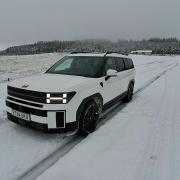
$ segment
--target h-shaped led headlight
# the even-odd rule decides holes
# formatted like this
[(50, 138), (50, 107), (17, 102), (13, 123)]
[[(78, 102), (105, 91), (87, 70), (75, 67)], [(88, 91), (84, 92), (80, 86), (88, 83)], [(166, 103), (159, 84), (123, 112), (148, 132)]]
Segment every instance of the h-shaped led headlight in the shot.
[(77, 92), (70, 92), (66, 93), (47, 93), (46, 98), (46, 103), (49, 104), (65, 104), (69, 102), (73, 97), (76, 93)]

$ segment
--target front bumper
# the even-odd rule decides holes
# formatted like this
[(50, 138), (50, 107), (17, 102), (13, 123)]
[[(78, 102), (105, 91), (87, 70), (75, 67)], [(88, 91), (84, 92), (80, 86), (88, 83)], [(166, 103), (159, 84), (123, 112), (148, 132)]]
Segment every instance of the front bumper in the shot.
[(62, 133), (73, 132), (77, 130), (78, 130), (78, 125), (77, 121), (68, 123), (67, 122), (64, 128), (59, 128), (49, 129), (47, 124), (40, 123), (32, 121), (26, 121), (17, 117), (13, 116), (11, 113), (7, 112), (7, 116), (8, 120), (9, 120), (15, 123), (25, 127), (31, 128), (35, 130), (41, 131), (45, 133)]
[[(58, 107), (58, 109), (63, 109), (61, 110), (48, 110), (44, 108), (37, 108), (30, 106), (25, 105), (18, 102), (14, 102), (9, 100), (6, 100), (7, 112), (7, 116), (9, 120), (13, 122), (21, 125), (27, 127), (47, 133), (63, 133), (74, 132), (78, 130), (78, 123), (76, 120), (76, 112), (72, 110), (67, 108), (64, 106), (60, 108)], [(30, 115), (30, 121), (27, 121), (20, 118), (14, 116), (12, 112), (14, 110), (25, 113)], [(49, 107), (54, 108), (52, 107), (57, 108), (53, 105), (49, 105)]]

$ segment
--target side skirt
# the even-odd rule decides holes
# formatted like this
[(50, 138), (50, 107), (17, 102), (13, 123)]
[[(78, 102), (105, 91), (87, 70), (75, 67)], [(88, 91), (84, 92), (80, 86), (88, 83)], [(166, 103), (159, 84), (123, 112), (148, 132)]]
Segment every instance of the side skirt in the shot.
[(127, 91), (123, 93), (113, 99), (105, 104), (104, 103), (103, 109), (103, 113), (105, 111), (115, 104), (121, 100), (127, 95)]

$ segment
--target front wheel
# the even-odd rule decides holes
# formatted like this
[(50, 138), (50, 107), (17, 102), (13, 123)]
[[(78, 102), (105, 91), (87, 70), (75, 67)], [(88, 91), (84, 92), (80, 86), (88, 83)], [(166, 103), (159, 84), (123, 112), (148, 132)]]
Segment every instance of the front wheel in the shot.
[(85, 136), (91, 133), (96, 129), (96, 125), (98, 121), (99, 117), (99, 110), (98, 106), (95, 101), (91, 101), (87, 103), (84, 107), (80, 117), (79, 128), (79, 134)]
[(128, 89), (127, 94), (123, 100), (123, 101), (127, 103), (131, 101), (133, 96), (134, 87), (134, 83), (130, 83)]

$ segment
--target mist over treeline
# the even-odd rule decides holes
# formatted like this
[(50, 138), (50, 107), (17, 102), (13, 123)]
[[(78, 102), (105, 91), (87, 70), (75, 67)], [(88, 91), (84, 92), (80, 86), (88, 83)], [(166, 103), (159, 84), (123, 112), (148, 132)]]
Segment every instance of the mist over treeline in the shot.
[(102, 52), (111, 51), (126, 54), (130, 53), (131, 51), (138, 50), (152, 50), (154, 55), (155, 54), (180, 54), (180, 40), (176, 38), (149, 38), (151, 39), (135, 40), (119, 40), (115, 42), (109, 40), (103, 39), (92, 39), (84, 40), (62, 41), (57, 41), (59, 40), (51, 41), (40, 41), (36, 43), (32, 44), (23, 45), (10, 47), (3, 51), (0, 51), (0, 55), (24, 55), (37, 54), (44, 53), (63, 52), (67, 52), (67, 53), (76, 51), (77, 52)]

